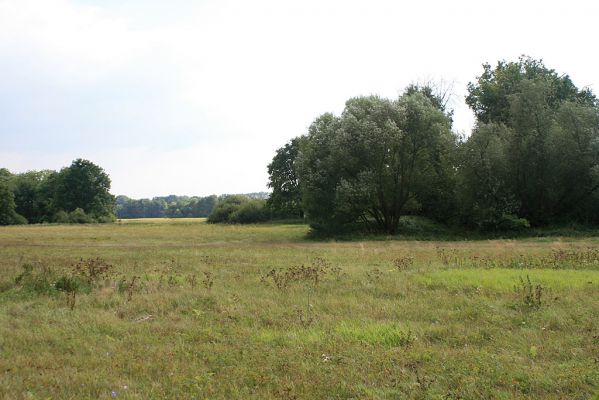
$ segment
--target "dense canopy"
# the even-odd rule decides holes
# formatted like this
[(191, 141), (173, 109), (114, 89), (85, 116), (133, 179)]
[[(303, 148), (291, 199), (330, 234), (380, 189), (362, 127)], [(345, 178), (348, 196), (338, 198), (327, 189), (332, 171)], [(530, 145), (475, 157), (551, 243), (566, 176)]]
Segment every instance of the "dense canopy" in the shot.
[(465, 140), (451, 131), (452, 111), (445, 109), (445, 94), (430, 86), (411, 85), (396, 101), (373, 96), (349, 99), (341, 116), (324, 114), (316, 118), (305, 135), (294, 139), (278, 151), (269, 167), (270, 182), (273, 192), (269, 204), (278, 212), (305, 216), (316, 231), (331, 233), (353, 228), (394, 234), (397, 230), (400, 217), (406, 214), (420, 214), (445, 223), (485, 230), (521, 229), (526, 227), (565, 223), (599, 223), (599, 109), (596, 97), (590, 90), (577, 88), (569, 77), (545, 66), (542, 61), (523, 56), (516, 62), (499, 62), (495, 68), (485, 63), (481, 76), (468, 85), (467, 103), (476, 115), (476, 127)]

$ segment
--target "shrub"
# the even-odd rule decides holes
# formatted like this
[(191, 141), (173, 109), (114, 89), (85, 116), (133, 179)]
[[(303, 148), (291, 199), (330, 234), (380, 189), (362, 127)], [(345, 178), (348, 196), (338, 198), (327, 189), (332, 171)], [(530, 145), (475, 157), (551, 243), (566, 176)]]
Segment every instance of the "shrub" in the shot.
[(249, 202), (249, 199), (243, 196), (229, 196), (217, 203), (217, 204), (208, 218), (208, 222), (213, 223), (225, 223), (230, 222), (230, 215), (237, 211), (242, 204)]
[(60, 210), (55, 214), (53, 218), (53, 222), (60, 223), (65, 223), (65, 224), (70, 222), (68, 213), (62, 210)]
[(110, 215), (105, 215), (99, 216), (95, 218), (95, 221), (99, 223), (111, 223), (116, 221), (116, 216), (113, 214), (108, 214)]
[(48, 269), (43, 266), (39, 268), (35, 268), (33, 264), (27, 263), (22, 265), (23, 272), (15, 278), (15, 284), (27, 291), (38, 294), (49, 294), (55, 291), (55, 288), (52, 282), (52, 278)]
[(468, 217), (481, 232), (508, 232), (523, 231), (531, 227), (528, 220), (509, 213), (503, 213), (493, 208), (489, 208), (485, 209), (476, 209)]
[(264, 200), (252, 200), (248, 202), (240, 205), (229, 217), (229, 222), (239, 223), (244, 224), (248, 223), (263, 222), (269, 220), (269, 213)]
[(12, 224), (17, 225), (23, 225), (28, 224), (28, 220), (23, 216), (19, 214), (16, 213), (13, 215)]
[(70, 223), (90, 223), (94, 222), (94, 221), (92, 217), (86, 214), (84, 210), (80, 208), (78, 208), (68, 214), (68, 218)]
[(522, 231), (530, 228), (530, 222), (525, 218), (520, 218), (516, 216), (512, 215), (508, 215), (504, 214), (503, 217), (499, 223), (500, 230), (511, 231)]
[(243, 224), (250, 223), (263, 222), (269, 219), (269, 215), (265, 200), (252, 200), (243, 196), (229, 196), (218, 203), (208, 218), (208, 222), (213, 223), (239, 223)]

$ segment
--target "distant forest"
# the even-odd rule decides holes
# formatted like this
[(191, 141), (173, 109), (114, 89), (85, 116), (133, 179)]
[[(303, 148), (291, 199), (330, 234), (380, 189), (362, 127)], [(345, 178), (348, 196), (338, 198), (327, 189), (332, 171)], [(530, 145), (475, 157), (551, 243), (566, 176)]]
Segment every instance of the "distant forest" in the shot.
[[(155, 197), (151, 199), (132, 199), (126, 196), (121, 195), (116, 197), (116, 214), (118, 219), (145, 218), (201, 218), (208, 217), (212, 212), (217, 203), (231, 195), (224, 195), (218, 196), (214, 195), (203, 197), (178, 196), (174, 195)], [(255, 192), (241, 195), (250, 199), (263, 200), (269, 196), (269, 192)]]
[(258, 192), (239, 195), (226, 195), (201, 197), (179, 196), (173, 195), (136, 200), (125, 196), (114, 196), (110, 193), (111, 181), (107, 173), (99, 166), (88, 160), (78, 159), (59, 171), (48, 170), (14, 173), (4, 168), (0, 169), (0, 225), (7, 225), (45, 223), (95, 223), (112, 222), (119, 218), (123, 219), (134, 218), (187, 218), (208, 217), (213, 211), (216, 205), (230, 198), (241, 198), (245, 201), (265, 204), (269, 192)]

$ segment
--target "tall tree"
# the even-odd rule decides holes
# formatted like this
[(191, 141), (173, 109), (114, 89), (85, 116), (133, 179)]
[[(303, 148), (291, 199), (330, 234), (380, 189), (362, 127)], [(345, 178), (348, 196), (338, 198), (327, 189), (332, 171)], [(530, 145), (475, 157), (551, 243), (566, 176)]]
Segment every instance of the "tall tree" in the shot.
[(115, 209), (115, 198), (110, 192), (110, 188), (111, 182), (109, 177), (102, 168), (87, 160), (77, 159), (68, 167), (62, 169), (59, 174), (56, 195), (55, 206), (60, 209), (69, 212), (73, 211), (79, 208), (95, 218), (109, 218), (114, 215)]
[(516, 62), (499, 61), (494, 69), (489, 63), (483, 64), (483, 72), (476, 81), (468, 84), (468, 94), (466, 102), (474, 112), (479, 122), (484, 123), (501, 123), (510, 126), (512, 122), (510, 97), (521, 92), (523, 82), (529, 81), (545, 83), (548, 90), (544, 98), (548, 107), (555, 110), (563, 101), (571, 101), (591, 107), (597, 105), (597, 99), (590, 89), (578, 89), (567, 75), (560, 75), (554, 70), (546, 67), (542, 60), (537, 60), (523, 55)]
[(14, 200), (14, 195), (11, 188), (8, 176), (10, 174), (2, 174), (0, 177), (0, 225), (22, 224), (27, 222), (27, 220), (16, 212), (16, 206)]
[(51, 177), (56, 173), (53, 171), (30, 171), (25, 173), (14, 175), (14, 193), (17, 212), (22, 215), (31, 223), (38, 223), (52, 220), (52, 208), (53, 194), (49, 187)]
[(340, 118), (327, 114), (317, 119), (312, 126), (299, 155), (298, 168), (304, 208), (314, 227), (322, 230), (331, 231), (359, 220), (379, 231), (392, 234), (397, 231), (399, 220), (410, 200), (418, 201), (418, 182), (428, 174), (435, 174), (435, 167), (442, 153), (449, 151), (456, 138), (450, 131), (450, 119), (423, 92), (405, 93), (396, 102), (374, 96), (349, 99)]
[(301, 193), (296, 168), (296, 159), (299, 152), (301, 137), (296, 137), (289, 142), (284, 146), (278, 149), (276, 153), (268, 167), (269, 178), (268, 187), (272, 189), (272, 192), (268, 199), (267, 205), (276, 217), (303, 217), (303, 211), (301, 207)]
[[(567, 75), (560, 75), (555, 71), (544, 66), (541, 61), (523, 57), (517, 62), (500, 62), (494, 70), (488, 64), (484, 66), (484, 71), (475, 84), (470, 83), (467, 101), (477, 116), (478, 125), (465, 148), (475, 152), (483, 142), (488, 144), (486, 155), (501, 153), (502, 158), (492, 157), (484, 162), (497, 163), (490, 167), (490, 172), (497, 174), (487, 179), (493, 182), (501, 182), (502, 195), (497, 197), (496, 188), (468, 178), (464, 181), (475, 186), (463, 188), (466, 193), (488, 190), (478, 196), (479, 200), (484, 197), (487, 211), (492, 210), (496, 213), (506, 209), (507, 198), (512, 212), (538, 226), (573, 218), (581, 220), (590, 220), (595, 209), (594, 193), (599, 189), (594, 183), (592, 172), (599, 163), (598, 145), (599, 139), (599, 123), (597, 101), (591, 90), (577, 88)], [(482, 160), (466, 156), (462, 169), (466, 175), (477, 169)], [(494, 133), (500, 135), (494, 140), (488, 137)], [(490, 204), (489, 199), (497, 198), (497, 203)], [(478, 213), (470, 213), (473, 218)]]

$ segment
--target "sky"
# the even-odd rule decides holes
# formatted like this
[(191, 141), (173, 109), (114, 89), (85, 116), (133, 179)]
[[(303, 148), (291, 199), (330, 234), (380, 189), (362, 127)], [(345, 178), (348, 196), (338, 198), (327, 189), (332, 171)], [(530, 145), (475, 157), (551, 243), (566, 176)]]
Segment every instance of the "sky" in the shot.
[(466, 85), (482, 73), (482, 63), (517, 59), (522, 53), (543, 60), (548, 67), (569, 75), (577, 86), (599, 91), (599, 54), (596, 49), (599, 2), (584, 0), (556, 1), (474, 1), (442, 0), (398, 1), (304, 0), (300, 1), (104, 0), (0, 0), (0, 166), (15, 172), (44, 169), (60, 169), (76, 158), (88, 159), (104, 168), (112, 180), (112, 193), (138, 198), (172, 194), (197, 195), (267, 191), (267, 166), (278, 148), (294, 137), (305, 133), (313, 120), (324, 112), (340, 113), (347, 98), (373, 94), (396, 99), (410, 83), (432, 81), (451, 89), (455, 131), (468, 135), (475, 119), (465, 104)]

